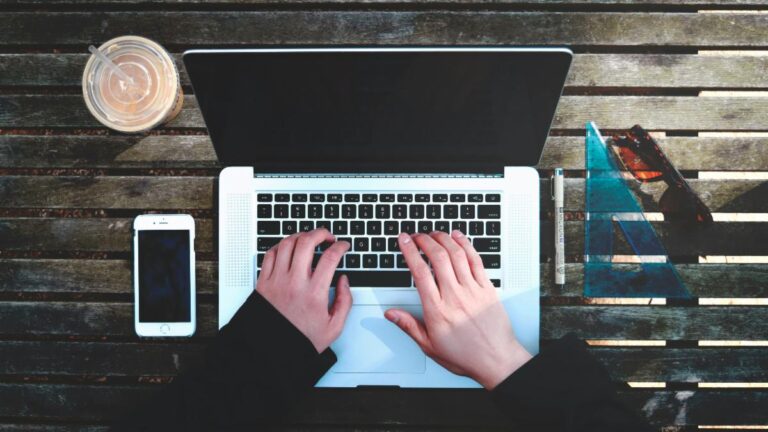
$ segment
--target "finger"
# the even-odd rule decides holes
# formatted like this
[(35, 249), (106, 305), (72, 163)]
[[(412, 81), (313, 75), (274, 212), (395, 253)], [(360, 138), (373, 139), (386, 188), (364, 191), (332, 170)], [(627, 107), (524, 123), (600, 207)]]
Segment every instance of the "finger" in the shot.
[(271, 274), (272, 274), (277, 252), (277, 246), (272, 246), (266, 253), (262, 262), (261, 269), (260, 277), (264, 277), (266, 279), (270, 278)]
[(430, 235), (416, 235), (413, 240), (425, 254), (429, 261), (435, 274), (438, 286), (442, 295), (452, 288), (459, 284), (458, 283), (448, 252), (437, 242)]
[[(451, 235), (441, 231), (435, 231), (429, 235), (440, 244), (448, 253), (453, 269), (456, 278), (460, 283), (464, 285), (476, 282), (470, 269), (467, 255), (464, 249), (453, 239)], [(455, 229), (454, 232), (460, 232)]]
[(345, 253), (348, 251), (351, 246), (347, 241), (337, 241), (324, 251), (318, 263), (312, 276), (313, 281), (315, 286), (322, 288), (327, 295), (336, 269)]
[(326, 228), (320, 228), (300, 235), (297, 240), (293, 255), (291, 269), (301, 270), (305, 269), (308, 275), (311, 270), (311, 265), (317, 246), (326, 241), (331, 242), (335, 237)]
[(395, 324), (416, 342), (416, 343), (426, 354), (431, 356), (432, 350), (431, 344), (426, 329), (423, 324), (409, 313), (403, 310), (397, 309), (388, 309), (385, 313), (386, 318)]
[(277, 256), (273, 271), (282, 272), (289, 272), (294, 250), (296, 239), (299, 234), (293, 234), (280, 241), (277, 246)]
[(482, 286), (488, 286), (490, 282), (486, 274), (482, 260), (479, 254), (466, 236), (459, 231), (453, 231), (451, 235), (456, 242), (463, 248), (468, 258), (469, 266), (476, 281)]
[(353, 300), (351, 293), (348, 276), (342, 274), (337, 282), (335, 299), (330, 311), (331, 327), (337, 332), (336, 336), (341, 333), (352, 306)]
[(440, 298), (440, 294), (437, 286), (431, 271), (421, 255), (411, 236), (402, 232), (398, 238), (398, 242), (399, 248), (414, 279), (414, 283), (418, 291), (422, 302), (425, 306), (435, 304)]

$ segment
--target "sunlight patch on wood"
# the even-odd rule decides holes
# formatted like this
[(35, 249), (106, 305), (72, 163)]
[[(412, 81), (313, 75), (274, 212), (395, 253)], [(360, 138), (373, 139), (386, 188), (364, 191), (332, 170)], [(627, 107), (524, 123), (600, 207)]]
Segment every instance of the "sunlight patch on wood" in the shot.
[(725, 306), (735, 305), (742, 306), (761, 306), (768, 305), (768, 298), (699, 298), (699, 305), (703, 305), (710, 306), (710, 305)]
[(768, 340), (738, 341), (740, 340), (698, 340), (698, 346), (703, 347), (768, 347)]
[(729, 256), (712, 255), (708, 256), (699, 256), (699, 264), (763, 264), (768, 263), (768, 256)]
[(584, 300), (586, 304), (595, 305), (666, 305), (666, 298), (585, 298)]
[(701, 180), (725, 180), (729, 179), (752, 180), (768, 180), (768, 172), (735, 172), (727, 171), (729, 172), (717, 171), (699, 171), (698, 178)]
[(756, 382), (758, 383), (750, 382), (699, 382), (698, 385), (699, 388), (768, 388), (768, 382)]
[(633, 388), (666, 388), (666, 383), (664, 382), (627, 382), (628, 385)]
[(768, 425), (762, 426), (764, 425), (699, 425), (697, 429), (726, 429), (749, 430), (768, 430)]
[(666, 346), (666, 340), (595, 340), (587, 339), (586, 342), (591, 346), (658, 346)]

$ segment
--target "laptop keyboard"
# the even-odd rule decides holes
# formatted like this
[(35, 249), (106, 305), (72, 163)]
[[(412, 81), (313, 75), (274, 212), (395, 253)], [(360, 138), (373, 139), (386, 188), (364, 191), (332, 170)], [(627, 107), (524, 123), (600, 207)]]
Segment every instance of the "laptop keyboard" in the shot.
[[(500, 254), (501, 248), (500, 193), (312, 193), (257, 193), (257, 265), (260, 269), (266, 251), (288, 235), (325, 227), (339, 239), (347, 241), (352, 245), (337, 269), (349, 276), (351, 286), (386, 287), (413, 287), (413, 282), (397, 243), (397, 237), (402, 231), (407, 233), (460, 230), (469, 237), (487, 269), (499, 269), (501, 264)], [(316, 252), (313, 267), (329, 244), (322, 244)], [(500, 279), (491, 279), (494, 286), (501, 287)]]

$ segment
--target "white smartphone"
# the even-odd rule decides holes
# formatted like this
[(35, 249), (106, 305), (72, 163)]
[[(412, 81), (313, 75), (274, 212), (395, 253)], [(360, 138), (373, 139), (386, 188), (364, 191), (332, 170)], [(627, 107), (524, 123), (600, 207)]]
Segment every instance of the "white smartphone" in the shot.
[(133, 267), (135, 332), (140, 336), (149, 337), (190, 336), (194, 334), (196, 326), (194, 227), (194, 220), (190, 215), (140, 215), (134, 219), (133, 254)]

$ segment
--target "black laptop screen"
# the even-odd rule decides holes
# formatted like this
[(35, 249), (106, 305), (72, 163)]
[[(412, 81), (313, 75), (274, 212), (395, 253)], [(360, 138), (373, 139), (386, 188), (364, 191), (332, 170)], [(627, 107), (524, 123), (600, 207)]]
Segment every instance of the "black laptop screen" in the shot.
[(246, 52), (186, 53), (184, 60), (219, 160), (225, 166), (254, 166), (257, 172), (499, 172), (503, 166), (533, 166), (538, 162), (570, 62), (570, 55), (564, 52), (476, 51), (434, 51), (264, 52)]

